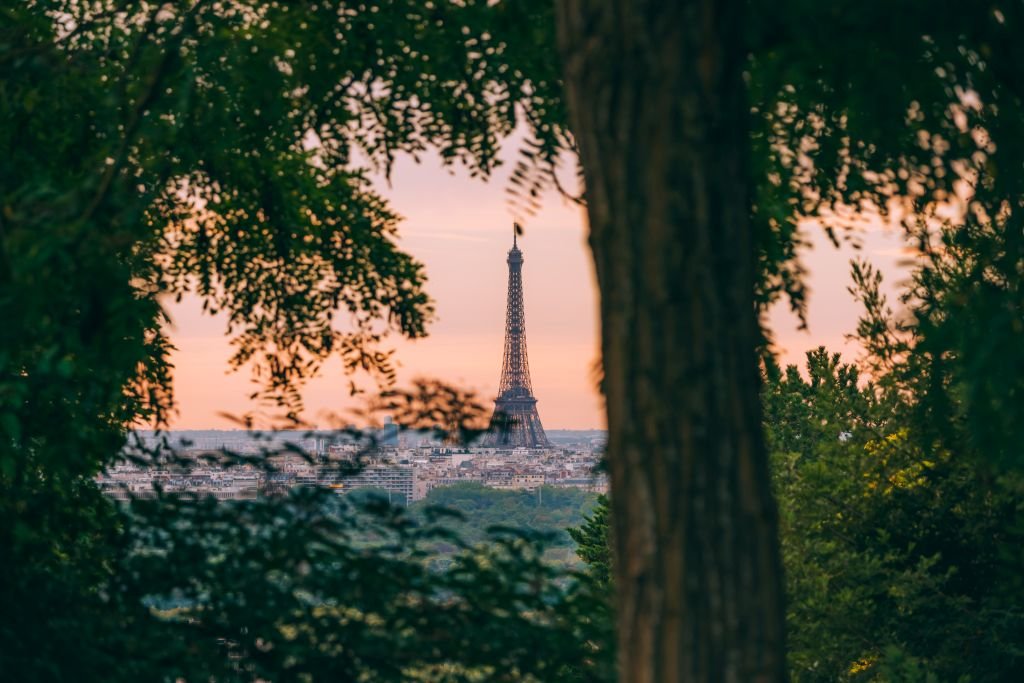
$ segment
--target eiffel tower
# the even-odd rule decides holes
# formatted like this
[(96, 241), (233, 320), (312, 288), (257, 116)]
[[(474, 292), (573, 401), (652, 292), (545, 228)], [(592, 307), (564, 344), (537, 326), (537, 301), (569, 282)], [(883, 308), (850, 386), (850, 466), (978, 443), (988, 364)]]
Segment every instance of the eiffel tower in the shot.
[(508, 253), (507, 261), (509, 270), (506, 325), (504, 352), (499, 390), (489, 432), (483, 441), (483, 446), (541, 448), (550, 446), (541, 423), (537, 408), (537, 400), (533, 395), (528, 362), (525, 328), (522, 275), (523, 254), (517, 245), (518, 225), (514, 225), (513, 246)]

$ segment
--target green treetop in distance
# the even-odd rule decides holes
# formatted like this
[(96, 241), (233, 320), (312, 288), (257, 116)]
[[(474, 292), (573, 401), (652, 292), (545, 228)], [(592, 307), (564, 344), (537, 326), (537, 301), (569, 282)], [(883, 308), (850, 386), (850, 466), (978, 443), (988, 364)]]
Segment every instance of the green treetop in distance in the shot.
[(612, 574), (608, 516), (610, 511), (607, 495), (600, 495), (595, 506), (590, 514), (586, 516), (583, 524), (568, 529), (569, 535), (576, 544), (576, 551), (581, 560), (587, 565), (589, 571), (599, 586), (611, 589)]

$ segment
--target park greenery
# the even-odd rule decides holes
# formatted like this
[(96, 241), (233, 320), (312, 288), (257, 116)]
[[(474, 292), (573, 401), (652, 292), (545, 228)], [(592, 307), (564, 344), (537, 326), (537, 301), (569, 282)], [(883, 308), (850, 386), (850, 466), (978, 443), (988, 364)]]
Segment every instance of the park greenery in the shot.
[[(488, 544), (496, 533), (526, 531), (542, 545), (544, 562), (572, 569), (581, 567), (588, 559), (579, 555), (576, 526), (585, 525), (600, 496), (577, 488), (543, 486), (534, 491), (495, 489), (476, 482), (465, 482), (433, 488), (425, 498), (408, 505), (407, 512), (411, 520), (425, 522), (440, 511), (452, 513), (445, 518), (445, 526), (455, 540), (439, 539), (429, 547), (434, 553), (435, 567), (447, 567), (451, 554), (469, 546)], [(346, 494), (356, 507), (371, 502), (396, 506), (405, 504), (402, 496), (379, 488), (358, 488)]]
[(476, 483), (464, 483), (433, 489), (423, 500), (413, 504), (413, 512), (437, 506), (457, 511), (463, 519), (452, 525), (452, 529), (468, 542), (480, 542), (486, 539), (487, 528), (499, 527), (528, 529), (549, 536), (548, 544), (554, 547), (567, 547), (573, 545), (567, 529), (582, 524), (596, 501), (596, 495), (579, 489), (544, 486), (535, 491), (515, 490), (495, 490)]
[[(1024, 6), (1012, 2), (686, 1), (449, 2), (34, 0), (0, 5), (0, 631), (0, 678), (11, 680), (704, 681), (751, 678), (769, 681), (1011, 681), (1024, 679), (1024, 237), (1019, 214), (1024, 206)], [(164, 302), (188, 295), (229, 316), (235, 367), (253, 372), (255, 401), (287, 427), (301, 427), (301, 386), (332, 355), (381, 382), (382, 401), (405, 427), (438, 429), (453, 441), (475, 433), (482, 417), (464, 394), (434, 382), (397, 392), (388, 337), (426, 335), (434, 315), (422, 266), (397, 246), (400, 220), (370, 183), (400, 156), (432, 152), (486, 180), (509, 137), (521, 143), (510, 188), (516, 210), (528, 213), (547, 189), (573, 195), (559, 169), (579, 154), (602, 300), (611, 495), (592, 508), (583, 494), (545, 489), (542, 496), (455, 486), (410, 509), (308, 488), (224, 505), (207, 498), (161, 495), (120, 507), (100, 494), (93, 477), (120, 457), (133, 428), (166, 428), (174, 410)], [(835, 240), (854, 240), (863, 217), (882, 218), (907, 238), (910, 276), (890, 302), (870, 262), (855, 262), (850, 283), (865, 312), (850, 327), (863, 352), (846, 359), (819, 348), (801, 369), (776, 366), (769, 330), (754, 317), (782, 299), (804, 312), (804, 218), (820, 220)], [(547, 561), (544, 550), (573, 540), (583, 567)]]

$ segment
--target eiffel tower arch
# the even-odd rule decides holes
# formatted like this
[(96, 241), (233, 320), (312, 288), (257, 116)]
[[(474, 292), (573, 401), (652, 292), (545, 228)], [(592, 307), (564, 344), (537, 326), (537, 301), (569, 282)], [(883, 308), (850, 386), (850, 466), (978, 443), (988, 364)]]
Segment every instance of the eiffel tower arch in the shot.
[(514, 231), (513, 247), (508, 253), (507, 261), (509, 272), (504, 350), (499, 390), (489, 430), (481, 445), (491, 447), (514, 447), (541, 448), (550, 446), (540, 419), (530, 377), (526, 339), (522, 273), (523, 255), (517, 244), (517, 237)]

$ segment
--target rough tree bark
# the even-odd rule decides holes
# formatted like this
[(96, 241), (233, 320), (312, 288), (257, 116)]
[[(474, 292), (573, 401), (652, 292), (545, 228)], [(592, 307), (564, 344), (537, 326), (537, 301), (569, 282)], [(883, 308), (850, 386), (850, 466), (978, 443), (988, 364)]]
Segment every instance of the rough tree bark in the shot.
[(583, 161), (591, 240), (601, 294), (603, 388), (607, 406), (619, 649), (620, 680), (632, 683), (680, 681), (780, 681), (785, 679), (783, 601), (776, 518), (761, 431), (756, 359), (757, 325), (753, 294), (756, 262), (749, 218), (747, 106), (743, 81), (742, 0), (561, 0), (558, 9), (559, 37), (570, 116)]

